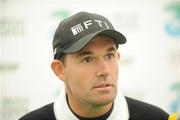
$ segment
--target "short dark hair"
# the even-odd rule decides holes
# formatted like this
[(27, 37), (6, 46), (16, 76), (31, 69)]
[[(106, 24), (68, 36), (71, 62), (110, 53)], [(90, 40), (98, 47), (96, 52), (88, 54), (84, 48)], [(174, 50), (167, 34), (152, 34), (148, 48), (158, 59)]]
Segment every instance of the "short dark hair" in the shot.
[(58, 58), (56, 59), (60, 60), (65, 66), (65, 62), (66, 56), (68, 54), (64, 53)]

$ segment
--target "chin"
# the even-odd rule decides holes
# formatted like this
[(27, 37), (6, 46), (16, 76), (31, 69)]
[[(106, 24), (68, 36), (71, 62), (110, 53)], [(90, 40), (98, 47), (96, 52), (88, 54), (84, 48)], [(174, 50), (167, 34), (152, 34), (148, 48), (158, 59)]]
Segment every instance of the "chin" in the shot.
[(96, 100), (95, 104), (98, 106), (102, 106), (107, 105), (114, 102), (115, 97), (116, 99), (116, 94), (115, 96), (110, 96), (112, 97), (107, 96), (99, 97), (98, 100)]

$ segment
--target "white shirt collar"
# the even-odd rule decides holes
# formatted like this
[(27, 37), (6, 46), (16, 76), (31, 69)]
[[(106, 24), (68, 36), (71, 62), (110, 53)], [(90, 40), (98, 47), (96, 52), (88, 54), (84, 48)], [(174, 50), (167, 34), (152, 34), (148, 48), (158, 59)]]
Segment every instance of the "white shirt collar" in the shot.
[[(78, 119), (71, 111), (68, 105), (66, 98), (66, 92), (64, 86), (59, 96), (55, 102), (54, 105), (54, 111), (56, 119), (57, 120), (78, 120)], [(114, 106), (111, 114), (108, 118), (107, 120), (128, 120), (129, 118), (129, 113), (126, 99), (125, 98), (123, 95), (118, 93), (116, 97), (114, 102)]]

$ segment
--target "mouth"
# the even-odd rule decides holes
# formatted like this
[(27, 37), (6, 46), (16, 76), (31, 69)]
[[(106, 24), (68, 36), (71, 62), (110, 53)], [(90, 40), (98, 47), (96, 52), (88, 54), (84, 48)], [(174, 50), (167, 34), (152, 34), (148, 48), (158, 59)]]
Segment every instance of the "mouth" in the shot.
[(101, 83), (103, 84), (99, 84), (93, 88), (106, 88), (114, 86), (112, 85), (114, 84), (106, 83)]

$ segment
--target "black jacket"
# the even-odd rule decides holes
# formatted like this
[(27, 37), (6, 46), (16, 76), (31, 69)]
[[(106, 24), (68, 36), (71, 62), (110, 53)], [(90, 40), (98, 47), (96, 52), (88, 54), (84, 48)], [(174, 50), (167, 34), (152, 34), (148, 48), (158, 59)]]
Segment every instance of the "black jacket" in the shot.
[[(130, 116), (129, 120), (168, 120), (168, 116), (169, 116), (166, 112), (159, 108), (155, 106), (151, 105), (147, 103), (142, 102), (128, 97), (125, 97), (127, 101), (129, 112), (129, 116)], [(27, 114), (18, 120), (56, 120), (55, 117), (53, 107), (54, 102), (38, 109)]]

